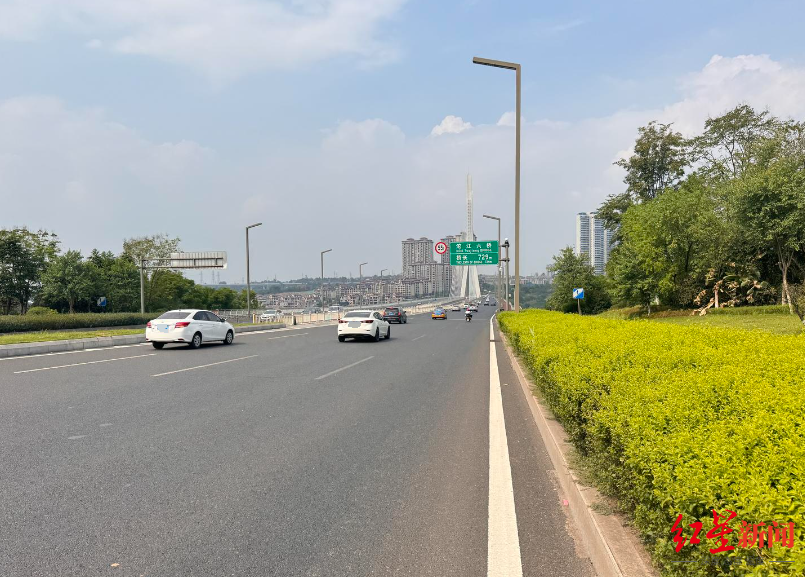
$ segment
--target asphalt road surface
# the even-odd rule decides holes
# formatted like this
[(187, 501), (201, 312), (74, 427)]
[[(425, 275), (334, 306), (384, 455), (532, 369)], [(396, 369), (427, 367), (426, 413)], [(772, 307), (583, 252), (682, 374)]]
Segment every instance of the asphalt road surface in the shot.
[(491, 307), (483, 307), (470, 324), (455, 312), (445, 322), (412, 315), (406, 325), (392, 325), (391, 341), (338, 343), (335, 326), (306, 327), (238, 335), (233, 346), (210, 344), (194, 350), (176, 344), (159, 351), (145, 345), (0, 360), (0, 576), (348, 576), (381, 575), (459, 577), (502, 575), (590, 576), (594, 573), (566, 515), (549, 460), (501, 343), (490, 341)]

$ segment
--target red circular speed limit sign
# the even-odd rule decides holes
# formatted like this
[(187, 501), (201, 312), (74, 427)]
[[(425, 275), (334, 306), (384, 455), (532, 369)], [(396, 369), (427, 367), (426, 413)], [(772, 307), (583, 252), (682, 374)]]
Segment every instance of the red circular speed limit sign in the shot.
[(447, 251), (447, 247), (446, 243), (442, 242), (438, 242), (435, 246), (435, 251), (439, 254), (443, 254)]

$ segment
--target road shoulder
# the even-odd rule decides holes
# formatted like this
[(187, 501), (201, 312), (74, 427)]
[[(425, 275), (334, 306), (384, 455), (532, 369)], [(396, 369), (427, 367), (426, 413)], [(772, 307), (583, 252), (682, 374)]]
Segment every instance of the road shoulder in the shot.
[(506, 360), (513, 371), (516, 382), (511, 383), (521, 391), (553, 468), (559, 491), (563, 497), (563, 505), (572, 520), (573, 532), (578, 544), (582, 545), (596, 572), (601, 577), (653, 577), (657, 575), (651, 566), (650, 557), (643, 547), (635, 531), (621, 522), (617, 515), (605, 515), (596, 510), (597, 504), (606, 502), (595, 488), (584, 485), (570, 467), (572, 447), (562, 426), (551, 414), (549, 409), (538, 400), (532, 392), (533, 383), (526, 375), (515, 353), (495, 322), (496, 337), (500, 342), (500, 348), (507, 353), (500, 358), (501, 366)]

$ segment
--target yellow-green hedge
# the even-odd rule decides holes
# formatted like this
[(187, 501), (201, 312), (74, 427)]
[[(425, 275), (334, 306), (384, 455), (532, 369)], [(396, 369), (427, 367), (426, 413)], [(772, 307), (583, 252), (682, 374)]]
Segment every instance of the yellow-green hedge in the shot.
[[(617, 498), (630, 513), (664, 575), (805, 575), (805, 337), (638, 321), (615, 320), (530, 310), (518, 314), (504, 313), (499, 315), (500, 325), (527, 364), (552, 411), (563, 424), (576, 447), (588, 460), (601, 490)], [(747, 549), (737, 546), (742, 519), (750, 523), (795, 522), (795, 548)], [(737, 517), (730, 523), (732, 552), (713, 555), (708, 551), (717, 542), (704, 537), (713, 524), (712, 509), (737, 511)], [(703, 522), (700, 545), (686, 544), (680, 553), (674, 552), (671, 527), (682, 512), (686, 538), (694, 532), (687, 525), (695, 521)], [(738, 565), (744, 559), (756, 562), (752, 567)]]

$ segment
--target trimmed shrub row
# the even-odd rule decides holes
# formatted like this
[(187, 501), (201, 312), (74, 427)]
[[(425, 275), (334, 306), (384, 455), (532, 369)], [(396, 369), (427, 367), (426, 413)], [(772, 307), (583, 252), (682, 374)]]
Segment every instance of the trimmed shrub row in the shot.
[[(617, 498), (624, 509), (630, 513), (664, 575), (805, 575), (805, 337), (644, 321), (612, 320), (532, 310), (499, 314), (500, 325), (526, 363), (547, 402), (592, 470), (596, 483), (603, 492)], [(771, 549), (740, 547), (741, 520), (751, 524), (795, 523), (795, 541), (791, 549), (776, 542)], [(725, 516), (728, 509), (738, 514), (728, 525), (735, 531), (727, 536), (734, 550), (713, 555), (710, 551), (719, 541), (705, 536), (714, 526), (713, 509)], [(702, 522), (699, 544), (687, 543), (676, 553), (672, 527), (681, 513), (684, 537), (692, 537), (691, 523)]]
[(135, 325), (144, 325), (150, 320), (156, 317), (160, 313), (78, 313), (80, 314), (0, 315), (0, 333), (51, 330), (74, 329)]

